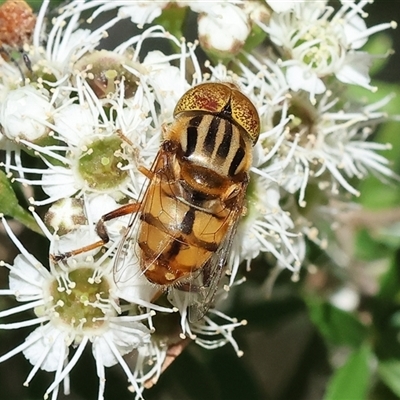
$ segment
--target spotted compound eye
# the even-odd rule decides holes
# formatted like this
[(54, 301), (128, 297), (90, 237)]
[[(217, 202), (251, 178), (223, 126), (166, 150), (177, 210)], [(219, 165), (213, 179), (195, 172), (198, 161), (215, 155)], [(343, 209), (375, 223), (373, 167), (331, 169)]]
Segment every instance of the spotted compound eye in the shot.
[(232, 89), (232, 92), (230, 102), (232, 113), (232, 117), (234, 121), (246, 131), (250, 138), (254, 147), (258, 139), (260, 132), (260, 120), (258, 112), (256, 108), (249, 98), (237, 89)]
[(199, 84), (185, 93), (178, 102), (174, 111), (174, 117), (183, 112), (201, 111), (216, 114), (221, 113), (229, 107), (232, 121), (242, 128), (248, 135), (253, 145), (257, 142), (260, 131), (260, 121), (258, 113), (255, 107), (248, 97), (243, 94), (233, 83), (210, 83)]

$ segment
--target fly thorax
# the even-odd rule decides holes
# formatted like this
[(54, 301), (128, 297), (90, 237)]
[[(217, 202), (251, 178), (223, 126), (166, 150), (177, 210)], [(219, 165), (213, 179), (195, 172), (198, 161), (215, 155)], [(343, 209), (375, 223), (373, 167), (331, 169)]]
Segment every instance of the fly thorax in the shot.
[(222, 191), (230, 185), (230, 180), (226, 177), (216, 172), (209, 168), (198, 165), (182, 158), (180, 174), (180, 179), (192, 190), (201, 193), (205, 193), (209, 196), (213, 196), (218, 197)]
[(211, 170), (224, 177), (234, 178), (237, 175), (249, 170), (251, 163), (252, 148), (251, 143), (243, 129), (239, 127), (227, 118), (217, 115), (206, 113), (198, 113), (190, 115), (194, 113), (187, 113), (178, 119), (177, 124), (180, 124), (180, 136), (176, 135), (174, 139), (179, 140), (183, 158), (193, 164), (206, 169)]

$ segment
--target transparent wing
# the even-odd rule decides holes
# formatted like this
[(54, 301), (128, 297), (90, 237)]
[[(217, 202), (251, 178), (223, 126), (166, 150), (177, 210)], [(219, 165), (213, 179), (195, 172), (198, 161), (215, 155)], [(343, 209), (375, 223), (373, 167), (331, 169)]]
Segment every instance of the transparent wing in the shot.
[[(140, 203), (140, 207), (138, 211), (131, 214), (127, 227), (119, 243), (115, 256), (114, 267), (113, 265), (114, 280), (116, 283), (125, 281), (133, 276), (126, 275), (126, 269), (130, 264), (127, 259), (129, 254), (136, 251), (135, 247), (136, 243), (135, 237), (139, 226), (139, 221), (142, 210), (142, 206), (152, 183), (150, 175), (154, 174), (155, 167), (159, 162), (162, 152), (159, 150), (149, 171), (145, 174), (148, 178), (148, 181), (142, 187), (138, 197), (138, 203)], [(136, 253), (134, 259), (138, 260)]]
[(231, 224), (224, 240), (221, 244), (218, 249), (210, 259), (197, 274), (191, 278), (189, 290), (189, 322), (196, 322), (202, 319), (214, 302), (216, 293), (218, 289), (221, 279), (226, 270), (227, 260), (230, 254), (234, 237), (236, 233), (242, 210), (242, 201), (238, 201), (238, 205), (229, 215), (226, 220)]

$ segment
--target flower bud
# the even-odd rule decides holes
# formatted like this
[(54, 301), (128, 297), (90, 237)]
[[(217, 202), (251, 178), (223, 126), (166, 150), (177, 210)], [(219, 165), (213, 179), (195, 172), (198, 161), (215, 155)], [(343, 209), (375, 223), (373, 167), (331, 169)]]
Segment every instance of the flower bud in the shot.
[(0, 122), (3, 128), (3, 134), (9, 139), (15, 141), (19, 139), (24, 139), (31, 142), (37, 142), (47, 136), (50, 131), (46, 124), (53, 111), (53, 107), (45, 96), (38, 90), (30, 86), (25, 86), (9, 92), (1, 105), (0, 112)]
[(237, 7), (229, 4), (214, 4), (210, 13), (203, 13), (199, 15), (198, 24), (198, 35), (201, 46), (206, 50), (220, 57), (230, 57), (238, 53), (242, 48), (251, 30), (249, 21), (245, 13)]

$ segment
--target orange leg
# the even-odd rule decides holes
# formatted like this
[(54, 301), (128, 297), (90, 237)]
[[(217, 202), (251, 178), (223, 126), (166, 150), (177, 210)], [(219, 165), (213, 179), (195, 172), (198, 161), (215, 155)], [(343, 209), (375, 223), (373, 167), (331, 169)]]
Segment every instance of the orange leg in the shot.
[[(137, 169), (145, 176), (150, 180), (154, 177), (154, 172), (145, 167), (141, 165), (140, 164), (138, 159), (137, 160), (136, 158)], [(135, 147), (135, 146), (131, 140), (124, 135), (120, 129), (117, 130), (117, 135), (124, 141), (129, 145), (131, 146), (133, 150), (134, 156), (138, 157), (137, 152), (134, 151)]]
[(105, 225), (105, 222), (109, 221), (122, 216), (138, 212), (142, 203), (130, 203), (132, 204), (127, 204), (102, 216), (98, 222), (96, 226), (96, 232), (101, 239), (98, 241), (91, 244), (71, 251), (56, 255), (51, 254), (50, 259), (54, 262), (62, 261), (70, 257), (90, 251), (100, 247), (109, 242), (110, 239)]
[[(138, 212), (142, 203), (137, 203), (133, 203), (127, 204), (102, 216), (96, 226), (96, 232), (101, 240), (98, 241), (86, 246), (67, 252), (55, 255), (51, 254), (50, 259), (54, 262), (62, 261), (70, 257), (90, 251), (105, 245), (110, 240), (105, 223), (106, 222), (119, 217)], [(155, 172), (141, 165), (138, 165), (138, 170), (151, 181), (154, 178)], [(117, 133), (120, 138), (133, 147), (133, 143), (118, 129)]]

